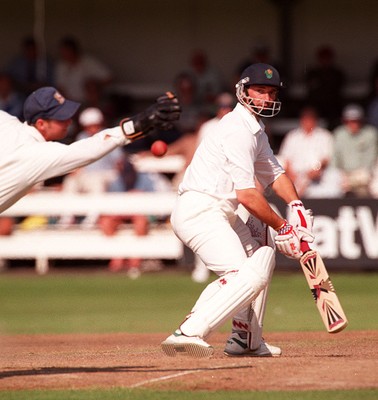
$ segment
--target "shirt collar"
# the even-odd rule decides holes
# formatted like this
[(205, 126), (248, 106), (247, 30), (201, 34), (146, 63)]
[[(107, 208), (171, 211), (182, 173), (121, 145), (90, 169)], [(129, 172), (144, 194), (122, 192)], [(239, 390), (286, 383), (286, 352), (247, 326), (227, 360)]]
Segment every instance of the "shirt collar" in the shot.
[(46, 141), (42, 134), (33, 126), (30, 125), (26, 122), (24, 122), (24, 126), (26, 126), (27, 127), (30, 134), (36, 141), (40, 142), (44, 142)]
[(235, 111), (239, 113), (247, 123), (250, 129), (252, 130), (253, 134), (256, 134), (261, 131), (264, 131), (265, 127), (265, 126), (261, 119), (258, 121), (254, 115), (253, 113), (252, 113), (245, 107), (242, 104), (238, 103), (235, 108)]

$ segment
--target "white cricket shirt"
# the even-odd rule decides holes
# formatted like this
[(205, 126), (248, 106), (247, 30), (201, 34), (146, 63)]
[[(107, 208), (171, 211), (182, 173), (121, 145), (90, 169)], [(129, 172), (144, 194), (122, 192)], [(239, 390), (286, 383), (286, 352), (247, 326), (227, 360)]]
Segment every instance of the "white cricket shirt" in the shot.
[(46, 142), (42, 135), (33, 127), (21, 122), (16, 118), (0, 110), (0, 213), (7, 209), (23, 196), (36, 184), (50, 178), (66, 174), (77, 168), (88, 164), (100, 158), (120, 145), (125, 145), (127, 141), (120, 127), (106, 129), (89, 138), (67, 145), (56, 142)]
[(255, 188), (255, 179), (256, 177), (265, 188), (285, 172), (274, 155), (265, 132), (263, 123), (258, 121), (245, 107), (238, 103), (232, 112), (225, 115), (219, 122), (216, 130), (205, 137), (200, 143), (179, 187), (179, 194), (189, 191), (195, 191), (208, 194), (217, 198), (229, 200), (235, 209), (237, 206), (235, 189)]

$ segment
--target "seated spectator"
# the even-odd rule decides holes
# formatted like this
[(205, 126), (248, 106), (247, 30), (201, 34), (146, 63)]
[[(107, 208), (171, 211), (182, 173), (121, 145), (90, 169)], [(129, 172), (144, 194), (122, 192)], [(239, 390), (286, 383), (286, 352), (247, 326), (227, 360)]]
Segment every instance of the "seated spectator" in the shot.
[(305, 76), (305, 81), (307, 88), (307, 102), (317, 110), (321, 118), (325, 118), (328, 125), (328, 129), (333, 129), (339, 121), (341, 113), (343, 101), (343, 90), (345, 83), (345, 73), (340, 67), (336, 65), (336, 57), (334, 49), (328, 46), (320, 46), (316, 52), (316, 64), (309, 68)]
[(14, 226), (14, 219), (10, 217), (0, 217), (0, 235), (3, 236), (7, 236), (12, 234)]
[[(78, 169), (65, 177), (62, 184), (62, 191), (69, 193), (102, 193), (110, 190), (115, 191), (124, 191), (123, 183), (119, 172), (125, 156), (124, 152), (119, 148), (117, 148), (97, 161), (82, 168)], [(79, 123), (83, 130), (77, 135), (77, 140), (85, 139), (104, 129), (106, 125), (103, 114), (98, 108), (87, 108), (80, 113), (79, 118)], [(91, 227), (95, 225), (99, 216), (97, 215), (88, 215), (83, 223), (89, 227)], [(62, 224), (70, 224), (72, 216), (66, 216), (60, 220)]]
[[(148, 192), (171, 191), (171, 186), (169, 180), (163, 174), (146, 172), (137, 172), (128, 158), (124, 158), (124, 163), (121, 169), (121, 174), (124, 184), (125, 190), (129, 192)], [(101, 216), (99, 223), (101, 229), (104, 234), (108, 236), (114, 236), (123, 224), (130, 223), (133, 225), (133, 231), (136, 236), (144, 236), (148, 234), (151, 220), (150, 216), (137, 214), (137, 215)], [(141, 274), (143, 269), (156, 270), (161, 268), (160, 264), (160, 260), (145, 260), (141, 258), (124, 259), (120, 258), (113, 258), (109, 264), (109, 271), (116, 272), (126, 271), (128, 276), (133, 279), (138, 278)]]
[(215, 99), (224, 89), (224, 85), (222, 77), (218, 69), (210, 64), (208, 57), (204, 50), (200, 49), (192, 51), (190, 58), (189, 72), (192, 76), (194, 80), (196, 89), (196, 98), (205, 111), (210, 112), (213, 108)]
[(318, 114), (314, 108), (306, 108), (302, 110), (299, 121), (299, 127), (288, 132), (285, 136), (281, 145), (278, 157), (287, 173), (294, 183), (298, 191), (300, 197), (307, 198), (329, 198), (342, 196), (340, 176), (337, 171), (329, 166), (333, 156), (333, 138), (331, 132), (319, 126)]
[(373, 169), (371, 183), (370, 181), (369, 188), (369, 192), (372, 197), (376, 199), (378, 199), (378, 158), (377, 161)]
[[(122, 192), (132, 190), (139, 185), (141, 187), (140, 178), (127, 157), (126, 153), (119, 148), (117, 148), (99, 160), (68, 175), (64, 178), (62, 186), (62, 191), (66, 193), (87, 193)], [(141, 215), (119, 216), (113, 216), (93, 214), (88, 214), (80, 224), (83, 228), (92, 228), (98, 225), (104, 234), (108, 236), (115, 235), (120, 225), (128, 220), (133, 226), (134, 232), (137, 236), (147, 235), (149, 222), (147, 216)], [(87, 138), (104, 129), (106, 125), (103, 113), (97, 108), (90, 107), (83, 110), (79, 116), (79, 123), (83, 130), (77, 135), (77, 140), (81, 140)], [(140, 267), (142, 260), (138, 258), (126, 260), (122, 259), (111, 259), (109, 265), (109, 269), (113, 272), (122, 270), (126, 270), (130, 277), (135, 278), (140, 275)], [(61, 218), (60, 223), (63, 227), (69, 226), (76, 221), (73, 216), (66, 215)]]
[(94, 80), (103, 86), (109, 85), (113, 78), (112, 73), (106, 65), (94, 57), (83, 52), (79, 43), (75, 38), (69, 37), (64, 37), (59, 44), (59, 59), (56, 66), (56, 73), (55, 78), (57, 87), (61, 90), (64, 95), (76, 101), (82, 102), (85, 101), (85, 85), (88, 80)]
[(366, 115), (367, 119), (367, 123), (374, 126), (378, 129), (378, 74), (375, 79), (374, 84), (372, 89), (372, 93), (368, 101), (367, 106), (367, 113)]
[[(232, 87), (235, 87), (235, 84), (239, 81), (240, 77), (244, 70), (252, 64), (257, 63), (263, 63), (268, 64), (273, 66), (280, 71), (280, 77), (285, 83), (286, 79), (286, 73), (284, 72), (284, 68), (278, 60), (273, 59), (272, 55), (272, 51), (270, 46), (264, 43), (260, 42), (255, 44), (251, 49), (249, 55), (239, 63), (236, 69), (235, 74), (234, 81)], [(280, 93), (280, 97), (283, 95)]]
[(197, 97), (197, 89), (196, 82), (192, 76), (188, 73), (184, 72), (177, 75), (174, 82), (175, 93), (180, 103), (182, 109), (179, 121), (177, 121), (176, 125), (181, 134), (196, 133), (202, 121), (204, 112), (200, 102)]
[(364, 118), (364, 109), (360, 106), (355, 104), (351, 104), (345, 107), (342, 116), (344, 122), (334, 130), (335, 141), (333, 165), (341, 171), (343, 176), (343, 190), (346, 196), (364, 197), (369, 196), (369, 185), (372, 178), (372, 172), (377, 160), (378, 148), (378, 130), (374, 127), (365, 123)]
[(10, 75), (5, 73), (0, 73), (0, 110), (4, 111), (22, 120), (23, 118), (23, 109), (24, 97), (14, 87), (12, 79)]
[(111, 125), (116, 125), (118, 120), (122, 118), (123, 113), (131, 111), (131, 106), (127, 107), (123, 104), (122, 110), (117, 110), (116, 104), (108, 94), (101, 83), (100, 83), (95, 79), (88, 79), (84, 84), (83, 94), (84, 96), (82, 103), (82, 108), (97, 108), (101, 110), (107, 122)]
[(30, 94), (35, 90), (43, 86), (54, 86), (54, 65), (53, 61), (49, 55), (42, 52), (36, 41), (32, 36), (28, 36), (21, 43), (20, 53), (11, 60), (6, 69), (13, 79), (15, 84), (16, 89), (26, 96)]

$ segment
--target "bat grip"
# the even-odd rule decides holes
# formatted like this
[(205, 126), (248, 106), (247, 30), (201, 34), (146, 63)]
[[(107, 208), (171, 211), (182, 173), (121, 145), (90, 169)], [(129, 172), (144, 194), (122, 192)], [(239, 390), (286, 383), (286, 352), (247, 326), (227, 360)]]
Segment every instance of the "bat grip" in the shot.
[(308, 243), (309, 242), (304, 241), (301, 241), (301, 251), (304, 253), (312, 249), (310, 247)]

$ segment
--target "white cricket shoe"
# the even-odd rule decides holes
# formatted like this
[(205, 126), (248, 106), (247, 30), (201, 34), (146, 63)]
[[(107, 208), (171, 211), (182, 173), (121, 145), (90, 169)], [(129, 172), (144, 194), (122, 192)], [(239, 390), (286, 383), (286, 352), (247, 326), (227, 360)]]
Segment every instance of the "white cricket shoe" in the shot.
[(162, 350), (167, 356), (174, 357), (178, 355), (190, 356), (197, 358), (202, 358), (211, 357), (214, 352), (214, 348), (207, 343), (202, 339), (200, 337), (194, 336), (191, 337), (183, 335), (179, 330), (170, 335), (167, 339), (161, 343)]
[(271, 345), (267, 343), (262, 339), (260, 344), (258, 348), (254, 349), (249, 349), (247, 342), (247, 334), (245, 338), (237, 332), (233, 332), (227, 341), (226, 346), (224, 350), (224, 354), (231, 357), (245, 356), (256, 357), (276, 357), (281, 355), (282, 351), (279, 347)]

